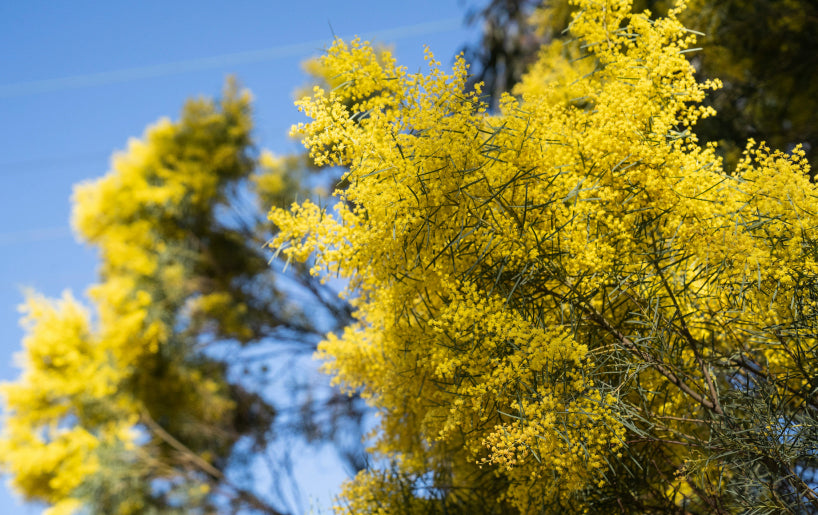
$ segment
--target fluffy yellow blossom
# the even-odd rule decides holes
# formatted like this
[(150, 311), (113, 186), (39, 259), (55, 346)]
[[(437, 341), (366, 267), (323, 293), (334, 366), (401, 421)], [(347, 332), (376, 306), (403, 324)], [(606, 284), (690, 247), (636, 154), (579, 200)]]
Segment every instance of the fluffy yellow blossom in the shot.
[[(225, 458), (244, 429), (235, 427), (238, 394), (244, 402), (255, 402), (249, 394), (227, 382), (224, 365), (196, 351), (198, 335), (206, 331), (245, 343), (257, 336), (247, 322), (249, 307), (237, 297), (231, 281), (239, 273), (254, 273), (266, 264), (263, 257), (231, 270), (232, 252), (246, 247), (240, 237), (215, 225), (215, 209), (226, 200), (228, 186), (249, 176), (254, 163), (246, 154), (249, 143), (249, 95), (229, 88), (220, 106), (206, 99), (190, 102), (178, 123), (163, 119), (147, 131), (143, 139), (129, 141), (128, 150), (114, 157), (109, 175), (76, 188), (74, 225), (81, 238), (97, 247), (101, 258), (101, 281), (87, 291), (94, 315), (69, 294), (54, 302), (31, 293), (24, 307), (26, 336), (18, 362), (23, 371), (17, 380), (0, 386), (4, 401), (4, 425), (0, 441), (0, 466), (11, 475), (12, 486), (27, 498), (51, 504), (48, 513), (143, 513), (154, 504), (162, 505), (150, 484), (157, 479), (183, 487), (187, 481), (197, 485), (187, 496), (191, 508), (206, 501), (208, 483), (221, 477), (211, 463)], [(257, 412), (264, 421), (266, 405), (257, 402)], [(199, 321), (204, 312), (209, 326)]]
[(467, 67), (461, 58), (447, 74), (428, 52), (429, 73), (410, 74), (387, 57), (380, 59), (366, 43), (337, 41), (319, 63), (341, 77), (332, 92), (319, 88), (296, 104), (313, 121), (294, 127), (316, 161), (350, 167), (332, 213), (308, 202), (269, 214), (281, 231), (272, 245), (291, 260), (314, 259), (314, 274), (336, 274), (347, 279), (359, 323), (321, 343), (319, 354), (338, 383), (361, 391), (382, 416), (372, 449), (393, 467), (361, 474), (347, 486), (337, 510), (352, 513), (423, 512), (432, 498), (463, 512), (538, 513), (545, 506), (558, 513), (618, 511), (617, 495), (637, 495), (669, 510), (704, 506), (732, 471), (714, 474), (706, 458), (696, 474), (673, 477), (684, 466), (697, 467), (688, 452), (715, 437), (701, 420), (728, 416), (721, 401), (745, 352), (760, 373), (791, 375), (779, 388), (797, 388), (814, 373), (814, 364), (796, 364), (791, 353), (794, 299), (817, 274), (813, 248), (818, 224), (818, 196), (799, 150), (788, 156), (752, 144), (737, 171), (726, 174), (711, 145), (700, 146), (690, 128), (713, 111), (698, 104), (719, 82), (698, 83), (685, 53), (696, 37), (677, 20), (683, 1), (664, 18), (632, 13), (628, 0), (579, 0), (570, 29), (574, 42), (547, 47), (514, 93), (501, 99), (499, 113), (488, 114), (477, 92), (465, 92)]

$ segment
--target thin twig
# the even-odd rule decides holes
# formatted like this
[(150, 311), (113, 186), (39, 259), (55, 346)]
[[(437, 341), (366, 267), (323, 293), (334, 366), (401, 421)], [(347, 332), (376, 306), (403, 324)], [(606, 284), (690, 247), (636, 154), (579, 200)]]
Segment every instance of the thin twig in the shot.
[(285, 515), (285, 514), (273, 508), (259, 498), (251, 492), (233, 485), (224, 475), (223, 473), (198, 455), (169, 433), (157, 423), (145, 408), (141, 409), (141, 419), (150, 430), (163, 441), (181, 453), (197, 467), (235, 492), (239, 499), (254, 508), (270, 515)]

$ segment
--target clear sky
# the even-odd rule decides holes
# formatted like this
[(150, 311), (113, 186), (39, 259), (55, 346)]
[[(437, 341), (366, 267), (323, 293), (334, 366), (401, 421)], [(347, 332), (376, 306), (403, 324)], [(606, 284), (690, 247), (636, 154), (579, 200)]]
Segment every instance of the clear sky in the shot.
[[(476, 40), (476, 31), (462, 24), (467, 8), (483, 2), (459, 0), (368, 1), (314, 1), (296, 2), (236, 0), (232, 2), (135, 0), (129, 2), (10, 0), (0, 4), (0, 214), (0, 380), (13, 380), (18, 372), (12, 363), (22, 336), (17, 309), (25, 287), (54, 297), (68, 288), (80, 295), (95, 279), (95, 253), (75, 242), (69, 227), (71, 185), (106, 173), (111, 152), (124, 148), (129, 137), (140, 136), (145, 127), (162, 116), (176, 117), (186, 97), (219, 94), (226, 75), (234, 74), (254, 93), (258, 145), (280, 153), (296, 148), (285, 136), (291, 123), (302, 121), (292, 105), (292, 91), (306, 82), (298, 63), (330, 44), (333, 34), (347, 38), (356, 34), (392, 45), (400, 63), (415, 71), (422, 66), (423, 44), (428, 44), (441, 62), (448, 63), (464, 43)], [(0, 485), (0, 514), (38, 513), (41, 509), (22, 505)], [(338, 475), (322, 479), (316, 466), (315, 491), (330, 490)]]

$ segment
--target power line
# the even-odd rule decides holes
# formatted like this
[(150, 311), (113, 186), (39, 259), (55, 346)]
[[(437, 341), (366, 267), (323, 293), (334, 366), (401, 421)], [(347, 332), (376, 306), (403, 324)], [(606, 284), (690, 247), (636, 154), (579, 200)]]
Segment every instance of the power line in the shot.
[[(7, 98), (73, 89), (120, 83), (186, 73), (261, 62), (302, 55), (324, 47), (328, 43), (326, 39), (277, 46), (269, 48), (152, 65), (49, 79), (26, 81), (0, 85), (0, 98)], [(463, 22), (459, 17), (381, 30), (361, 35), (364, 39), (398, 40), (409, 37), (449, 31), (459, 28)]]
[[(155, 65), (49, 79), (22, 82), (0, 85), (0, 98), (6, 98), (134, 81), (170, 75), (255, 63), (301, 55), (323, 48), (327, 40), (311, 41), (258, 50), (227, 54)], [(362, 34), (363, 39), (397, 40), (416, 36), (455, 30), (460, 27), (462, 21), (459, 17), (398, 27)], [(56, 158), (40, 158), (0, 164), (0, 175), (41, 168), (46, 168), (69, 161), (85, 162), (102, 158), (102, 154), (97, 152)], [(5, 246), (72, 236), (71, 228), (62, 226), (6, 233), (0, 233), (0, 246)]]
[(25, 243), (52, 240), (60, 238), (65, 238), (74, 236), (69, 226), (60, 226), (58, 227), (39, 228), (29, 230), (4, 233), (0, 233), (0, 247)]
[(21, 160), (5, 162), (0, 162), (0, 176), (52, 168), (59, 166), (68, 166), (87, 163), (96, 162), (107, 159), (111, 156), (112, 152), (88, 152), (68, 155), (57, 157), (39, 157)]

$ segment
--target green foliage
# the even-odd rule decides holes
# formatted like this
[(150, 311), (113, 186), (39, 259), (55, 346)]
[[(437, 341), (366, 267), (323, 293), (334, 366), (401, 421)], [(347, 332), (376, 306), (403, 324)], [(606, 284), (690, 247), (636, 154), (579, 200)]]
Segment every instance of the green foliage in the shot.
[(730, 162), (735, 162), (743, 149), (744, 142), (749, 138), (768, 142), (772, 147), (790, 150), (797, 144), (803, 144), (807, 158), (814, 168), (818, 162), (818, 123), (812, 114), (815, 110), (818, 87), (813, 79), (818, 48), (814, 35), (818, 27), (818, 7), (812, 2), (796, 0), (778, 1), (759, 1), (731, 0), (719, 2), (706, 2), (701, 0), (693, 3), (685, 21), (688, 26), (705, 33), (700, 60), (701, 72), (704, 76), (719, 76), (726, 86), (712, 98), (712, 104), (722, 116), (703, 124), (699, 132), (702, 138), (719, 142)]

